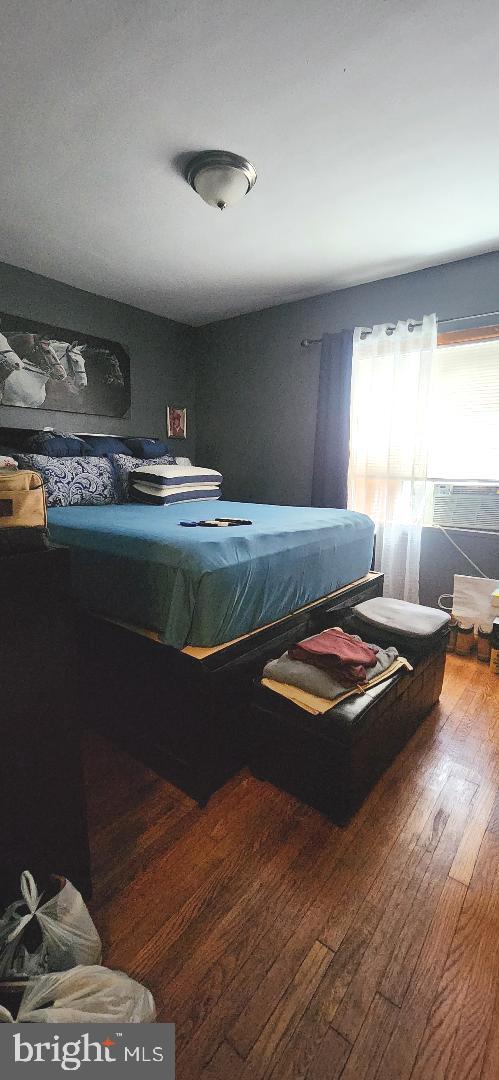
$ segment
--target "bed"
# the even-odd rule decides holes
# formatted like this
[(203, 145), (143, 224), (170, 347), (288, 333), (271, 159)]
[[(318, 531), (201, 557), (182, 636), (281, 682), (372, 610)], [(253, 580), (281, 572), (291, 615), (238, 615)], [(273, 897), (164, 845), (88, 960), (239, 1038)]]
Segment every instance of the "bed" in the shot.
[[(248, 760), (248, 712), (253, 683), (266, 661), (312, 630), (314, 613), (326, 609), (334, 623), (335, 613), (382, 592), (383, 576), (370, 571), (374, 525), (366, 516), (342, 510), (204, 501), (156, 506), (121, 502), (92, 506), (51, 506), (48, 513), (51, 541), (70, 548), (82, 672), (82, 718), (202, 803)], [(224, 516), (248, 518), (253, 524), (222, 529), (180, 526), (179, 521)], [(21, 435), (4, 428), (4, 447)]]
[[(365, 515), (343, 510), (205, 501), (198, 504), (174, 504), (162, 507), (130, 504), (90, 507), (53, 507), (48, 513), (52, 540), (71, 548), (73, 592), (84, 608), (99, 615), (134, 627), (154, 632), (158, 640), (177, 649), (190, 645), (209, 648), (230, 641), (276, 621), (366, 575), (372, 562), (373, 524)], [(183, 520), (222, 517), (249, 518), (253, 524), (219, 529), (207, 527), (188, 528), (178, 524)]]
[[(370, 520), (345, 511), (218, 502), (186, 506), (151, 507), (126, 505), (92, 508), (54, 508), (48, 512), (52, 539), (71, 547), (73, 588), (80, 605), (81, 654), (85, 659), (85, 709), (90, 723), (204, 805), (212, 793), (248, 761), (251, 738), (248, 717), (253, 685), (267, 660), (312, 631), (314, 615), (326, 607), (332, 620), (354, 603), (382, 593), (382, 575), (370, 572), (373, 538)], [(183, 528), (178, 520), (216, 515), (247, 516), (254, 525), (229, 529)]]

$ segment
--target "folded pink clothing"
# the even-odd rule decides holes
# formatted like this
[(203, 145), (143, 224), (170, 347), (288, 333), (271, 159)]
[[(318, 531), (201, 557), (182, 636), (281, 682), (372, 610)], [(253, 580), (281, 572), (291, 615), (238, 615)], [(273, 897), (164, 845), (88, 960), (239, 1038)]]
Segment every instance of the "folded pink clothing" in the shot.
[(313, 665), (333, 675), (341, 685), (350, 686), (365, 682), (368, 677), (366, 670), (376, 665), (377, 648), (369, 646), (357, 638), (345, 633), (338, 628), (331, 628), (315, 636), (297, 643), (288, 650), (288, 654), (292, 659)]

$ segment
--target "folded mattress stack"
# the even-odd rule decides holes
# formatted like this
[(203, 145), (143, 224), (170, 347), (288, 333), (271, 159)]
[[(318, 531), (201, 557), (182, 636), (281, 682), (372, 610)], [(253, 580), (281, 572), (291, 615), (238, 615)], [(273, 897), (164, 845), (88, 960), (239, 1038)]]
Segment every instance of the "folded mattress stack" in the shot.
[(215, 470), (177, 464), (173, 465), (164, 463), (146, 464), (132, 471), (129, 475), (129, 495), (132, 500), (153, 505), (163, 506), (173, 503), (220, 499), (221, 474)]

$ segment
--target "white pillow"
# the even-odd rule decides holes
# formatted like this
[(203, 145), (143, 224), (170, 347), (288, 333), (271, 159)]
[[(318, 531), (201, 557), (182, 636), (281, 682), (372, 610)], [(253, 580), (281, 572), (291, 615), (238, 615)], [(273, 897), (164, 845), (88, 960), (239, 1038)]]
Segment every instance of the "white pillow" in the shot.
[(218, 484), (222, 483), (222, 475), (216, 470), (188, 465), (160, 463), (150, 464), (144, 463), (130, 474), (130, 481), (132, 485), (139, 480), (160, 485), (169, 484), (167, 486), (205, 483)]

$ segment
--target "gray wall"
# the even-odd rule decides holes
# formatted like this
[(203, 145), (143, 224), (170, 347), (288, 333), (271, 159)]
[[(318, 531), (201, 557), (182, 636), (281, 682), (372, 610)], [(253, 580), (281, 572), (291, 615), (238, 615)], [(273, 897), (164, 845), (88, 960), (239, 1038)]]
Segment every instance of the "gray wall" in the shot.
[(200, 350), (197, 391), (198, 411), (198, 459), (220, 468), (226, 477), (225, 492), (230, 496), (256, 501), (310, 504), (320, 351), (320, 346), (302, 349), (299, 341), (305, 337), (319, 337), (323, 332), (417, 316), (435, 311), (440, 318), (499, 309), (499, 252), (268, 309), (210, 325), (199, 330)]
[[(438, 596), (446, 593), (451, 594), (453, 590), (453, 574), (476, 576), (476, 572), (468, 562), (453, 546), (446, 535), (438, 528), (424, 528), (422, 536), (420, 571), (420, 603), (434, 607), (438, 606)], [(447, 533), (484, 573), (488, 577), (499, 580), (499, 537), (483, 532), (449, 529)]]
[(166, 404), (186, 406), (188, 410), (188, 440), (175, 443), (177, 447), (188, 456), (194, 456), (195, 436), (195, 330), (126, 305), (112, 301), (12, 266), (0, 263), (0, 310), (117, 341), (125, 348), (131, 360), (131, 409), (123, 419), (0, 406), (0, 426), (39, 428), (50, 426), (66, 430), (166, 437)]

